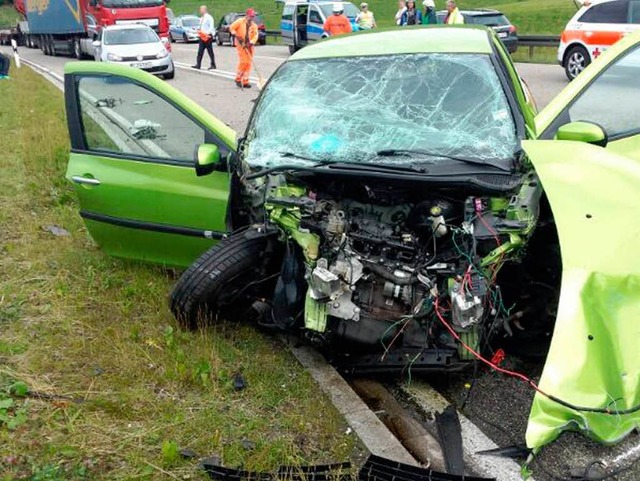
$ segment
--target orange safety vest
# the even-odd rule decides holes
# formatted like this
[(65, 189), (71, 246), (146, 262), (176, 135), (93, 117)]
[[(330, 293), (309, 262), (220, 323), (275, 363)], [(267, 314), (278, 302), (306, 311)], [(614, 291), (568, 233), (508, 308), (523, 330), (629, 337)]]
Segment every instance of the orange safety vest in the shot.
[(242, 17), (233, 22), (230, 26), (229, 29), (232, 35), (246, 43), (247, 41), (254, 45), (257, 43), (259, 34), (258, 30), (258, 26), (254, 23), (250, 26), (247, 33), (247, 26), (246, 17)]
[(328, 33), (331, 36), (335, 36), (352, 32), (352, 28), (351, 24), (349, 20), (346, 16), (342, 15), (332, 15), (326, 19), (323, 27), (324, 31)]

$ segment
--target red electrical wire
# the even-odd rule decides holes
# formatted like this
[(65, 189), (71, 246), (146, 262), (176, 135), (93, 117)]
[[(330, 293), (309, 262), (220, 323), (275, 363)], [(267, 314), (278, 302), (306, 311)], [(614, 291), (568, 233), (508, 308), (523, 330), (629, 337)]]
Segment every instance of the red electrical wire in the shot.
[(455, 339), (469, 352), (479, 360), (486, 364), (496, 371), (512, 377), (517, 378), (527, 383), (537, 392), (551, 400), (565, 407), (578, 411), (599, 413), (611, 415), (617, 415), (628, 414), (640, 411), (640, 404), (627, 409), (620, 410), (605, 408), (597, 408), (578, 406), (551, 395), (542, 390), (533, 380), (524, 374), (514, 371), (502, 368), (484, 357), (464, 342), (460, 336), (444, 318), (440, 312), (439, 299), (436, 297), (434, 304), (434, 308), (437, 318)]

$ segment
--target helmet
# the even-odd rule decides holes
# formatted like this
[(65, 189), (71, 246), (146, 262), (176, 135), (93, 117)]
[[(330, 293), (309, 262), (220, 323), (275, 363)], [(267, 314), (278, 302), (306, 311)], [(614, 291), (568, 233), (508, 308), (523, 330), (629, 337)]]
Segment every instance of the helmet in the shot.
[(333, 13), (342, 13), (344, 10), (343, 4), (341, 3), (334, 3), (333, 6)]
[(256, 15), (256, 11), (252, 8), (248, 8), (246, 11), (246, 16), (249, 17), (255, 17)]

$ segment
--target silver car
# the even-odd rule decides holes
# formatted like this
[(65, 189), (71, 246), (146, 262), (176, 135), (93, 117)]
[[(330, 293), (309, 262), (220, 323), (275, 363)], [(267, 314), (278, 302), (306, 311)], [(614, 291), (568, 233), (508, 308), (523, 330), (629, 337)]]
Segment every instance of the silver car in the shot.
[(164, 41), (148, 26), (140, 24), (132, 25), (118, 25), (108, 26), (103, 29), (99, 40), (94, 42), (95, 60), (99, 61), (124, 64), (135, 68), (139, 68), (156, 75), (161, 75), (168, 80), (175, 77), (175, 67), (171, 56), (169, 44)]
[(198, 31), (200, 24), (200, 20), (197, 16), (191, 15), (182, 15), (173, 20), (170, 25), (169, 37), (172, 42), (178, 41), (182, 41), (186, 43), (199, 40)]

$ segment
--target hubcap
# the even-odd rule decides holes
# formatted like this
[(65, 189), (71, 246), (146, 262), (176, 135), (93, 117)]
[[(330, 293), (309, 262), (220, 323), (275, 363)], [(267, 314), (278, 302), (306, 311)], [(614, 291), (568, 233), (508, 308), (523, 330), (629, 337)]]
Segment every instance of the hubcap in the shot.
[(568, 69), (570, 73), (574, 78), (585, 69), (585, 59), (584, 55), (580, 52), (575, 52), (569, 57), (568, 64)]

